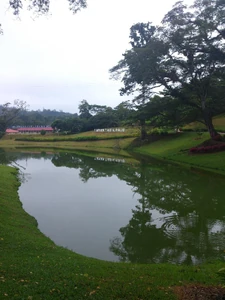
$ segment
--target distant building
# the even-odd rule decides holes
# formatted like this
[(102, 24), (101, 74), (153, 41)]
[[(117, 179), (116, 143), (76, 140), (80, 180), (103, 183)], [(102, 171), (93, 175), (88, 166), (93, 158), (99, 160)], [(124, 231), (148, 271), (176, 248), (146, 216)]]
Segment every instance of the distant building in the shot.
[(6, 134), (12, 135), (10, 134), (17, 134), (20, 132), (18, 130), (14, 130), (9, 128), (10, 129), (6, 129)]
[(19, 133), (24, 134), (41, 134), (39, 133), (43, 130), (47, 132), (45, 133), (53, 133), (53, 131), (54, 131), (52, 127), (20, 127), (15, 130), (11, 129), (7, 129), (6, 132), (6, 134), (21, 134)]

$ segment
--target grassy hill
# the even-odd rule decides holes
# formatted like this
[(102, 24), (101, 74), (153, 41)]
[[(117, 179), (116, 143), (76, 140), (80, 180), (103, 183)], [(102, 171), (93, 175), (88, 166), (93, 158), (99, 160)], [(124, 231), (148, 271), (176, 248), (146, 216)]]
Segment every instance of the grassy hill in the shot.
[[(225, 113), (222, 114), (217, 116), (213, 118), (213, 123), (217, 131), (225, 132)], [(200, 129), (206, 129), (206, 126), (203, 124), (199, 122), (194, 122), (189, 124), (185, 126), (184, 125), (184, 129), (191, 129), (195, 130)]]
[(202, 134), (201, 136), (194, 132), (183, 132), (176, 134), (167, 136), (157, 141), (134, 149), (137, 152), (147, 155), (152, 156), (176, 163), (184, 164), (185, 165), (204, 169), (213, 171), (218, 173), (225, 174), (225, 152), (219, 152), (203, 154), (197, 154), (193, 155), (189, 154), (189, 149), (198, 145), (209, 139), (209, 135), (207, 132)]

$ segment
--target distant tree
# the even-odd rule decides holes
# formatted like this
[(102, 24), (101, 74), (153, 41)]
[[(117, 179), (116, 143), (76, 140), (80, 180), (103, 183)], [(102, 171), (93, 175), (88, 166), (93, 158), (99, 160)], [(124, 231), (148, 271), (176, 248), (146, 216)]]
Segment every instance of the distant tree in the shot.
[(42, 125), (43, 126), (47, 126), (54, 122), (55, 120), (59, 119), (64, 119), (74, 117), (78, 116), (76, 115), (78, 114), (66, 113), (66, 112), (47, 109), (43, 109), (42, 111), (40, 110), (36, 110), (27, 111), (29, 110), (21, 111), (19, 114), (16, 124), (20, 126), (38, 126)]
[(105, 112), (101, 112), (93, 116), (89, 119), (87, 124), (88, 130), (91, 130), (99, 128), (107, 128), (114, 127), (118, 126), (118, 122), (115, 114), (112, 108), (110, 108)]
[(50, 125), (57, 131), (71, 133), (78, 133), (82, 131), (84, 126), (84, 120), (78, 117), (69, 117), (61, 120), (59, 119), (56, 120)]
[(68, 124), (70, 127), (70, 132), (73, 133), (78, 133), (84, 131), (85, 121), (82, 119), (78, 117), (75, 117), (71, 118), (66, 120), (68, 120)]
[(91, 108), (91, 106), (86, 100), (82, 100), (79, 105), (78, 107), (79, 109), (79, 117), (83, 119), (88, 119), (92, 116), (90, 112)]
[(21, 111), (26, 109), (26, 102), (21, 100), (15, 100), (13, 104), (9, 103), (9, 102), (2, 105), (0, 105), (0, 138), (4, 135), (7, 128), (8, 127), (13, 125), (13, 123), (18, 116)]
[(125, 101), (123, 102), (122, 102), (114, 108), (114, 113), (119, 124), (121, 126), (124, 124), (131, 124), (133, 121), (134, 107), (133, 103), (130, 103), (130, 101)]
[(93, 115), (95, 115), (99, 113), (104, 113), (110, 108), (106, 106), (99, 105), (93, 104), (95, 105), (90, 105), (90, 113)]

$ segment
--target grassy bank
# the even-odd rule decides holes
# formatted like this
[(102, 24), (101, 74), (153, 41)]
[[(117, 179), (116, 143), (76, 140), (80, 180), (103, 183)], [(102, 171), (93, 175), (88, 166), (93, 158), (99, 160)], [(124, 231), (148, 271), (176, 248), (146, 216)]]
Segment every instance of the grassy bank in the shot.
[(137, 136), (137, 130), (130, 129), (126, 132), (126, 136), (124, 133), (97, 133), (92, 131), (80, 134), (64, 136), (52, 135), (40, 136), (42, 135), (5, 135), (0, 141), (0, 147), (5, 148), (16, 148), (33, 147), (44, 148), (71, 149), (89, 149), (92, 151), (100, 151), (103, 149), (108, 152), (112, 151), (112, 149), (117, 150), (122, 150), (127, 148), (130, 144)]
[(225, 174), (225, 152), (220, 152), (204, 154), (189, 155), (189, 149), (196, 146), (200, 144), (209, 138), (208, 133), (204, 133), (201, 137), (194, 133), (187, 132), (183, 132), (175, 135), (165, 137), (158, 141), (134, 149), (136, 152), (168, 160), (174, 162), (201, 168), (223, 174)]
[(220, 152), (204, 154), (190, 155), (189, 153), (189, 149), (196, 146), (209, 139), (209, 135), (206, 132), (201, 135), (194, 132), (185, 132), (164, 136), (160, 136), (160, 140), (141, 146), (133, 146), (138, 132), (133, 129), (131, 129), (126, 132), (126, 138), (123, 133), (98, 133), (97, 140), (96, 139), (96, 132), (88, 132), (76, 135), (62, 136), (21, 135), (5, 136), (0, 140), (0, 147), (13, 149), (26, 148), (57, 149), (64, 149), (85, 151), (102, 152), (110, 154), (115, 154), (128, 155), (123, 151), (129, 149), (142, 154), (149, 155), (154, 157), (168, 160), (177, 163), (195, 167), (201, 168), (222, 174), (225, 174), (225, 152)]
[(18, 198), (17, 190), (19, 183), (16, 176), (18, 171), (9, 167), (0, 166), (0, 248), (0, 299), (45, 299), (159, 299), (177, 299), (175, 292), (175, 287), (188, 285), (195, 286), (195, 292), (204, 288), (198, 286), (199, 283), (207, 285), (217, 285), (219, 281), (216, 272), (223, 266), (221, 262), (190, 267), (165, 264), (151, 265), (138, 265), (106, 262), (84, 257), (56, 245), (39, 231), (35, 219), (24, 211)]

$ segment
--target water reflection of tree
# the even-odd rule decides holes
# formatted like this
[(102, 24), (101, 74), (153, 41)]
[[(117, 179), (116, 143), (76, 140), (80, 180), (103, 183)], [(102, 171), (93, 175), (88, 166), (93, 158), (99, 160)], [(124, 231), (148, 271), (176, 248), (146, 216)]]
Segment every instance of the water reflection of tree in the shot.
[[(144, 161), (134, 167), (127, 164), (114, 164), (106, 162), (99, 162), (90, 157), (77, 156), (69, 153), (56, 155), (51, 161), (56, 165), (66, 165), (66, 166), (80, 169), (80, 177), (85, 182), (91, 178), (104, 177), (115, 175), (132, 187), (133, 192), (140, 195), (139, 203), (132, 212), (132, 217), (128, 224), (120, 229), (121, 238), (117, 237), (112, 240), (110, 248), (122, 261), (143, 262), (163, 262), (170, 261), (176, 263), (197, 263), (209, 258), (221, 257), (225, 247), (225, 222), (224, 213), (225, 209), (223, 179), (216, 179), (212, 176), (195, 174), (178, 168), (161, 166), (149, 165)], [(156, 211), (159, 216), (157, 220), (154, 218)]]
[[(179, 263), (189, 263), (199, 262), (209, 258), (222, 255), (225, 245), (224, 218), (223, 214), (225, 206), (223, 199), (223, 194), (224, 190), (222, 184), (208, 176), (203, 177), (198, 175), (177, 169), (178, 173), (174, 173), (172, 167), (166, 172), (155, 172), (151, 175), (149, 169), (145, 164), (142, 164), (135, 179), (128, 183), (133, 186), (134, 191), (143, 197), (139, 200), (140, 205), (132, 212), (133, 216), (128, 225), (120, 229), (123, 240), (120, 245), (127, 254), (128, 261), (138, 262), (140, 258), (139, 246), (134, 243), (133, 246), (136, 247), (136, 258), (134, 254), (132, 261), (128, 249), (131, 248), (132, 241), (129, 237), (130, 233), (135, 229), (131, 226), (139, 213), (139, 226), (143, 227), (141, 219), (146, 220), (146, 212), (151, 217), (150, 211), (154, 209), (160, 212), (161, 216), (160, 220), (161, 226), (158, 233), (166, 235), (167, 239), (162, 239), (161, 250), (158, 249), (158, 245), (157, 238), (154, 238), (155, 243), (149, 242), (152, 248), (149, 252), (149, 257), (153, 261), (168, 261)], [(139, 240), (147, 238), (143, 233), (136, 230), (135, 232), (139, 234)], [(145, 223), (145, 227), (148, 228), (155, 224), (154, 219), (149, 223)], [(214, 234), (212, 230), (219, 225), (219, 231)], [(116, 254), (113, 239), (111, 249)], [(152, 256), (153, 248), (157, 254)], [(155, 236), (149, 233), (149, 238)], [(166, 217), (166, 213), (172, 215)], [(125, 259), (123, 255), (120, 259)]]
[(131, 168), (131, 166), (130, 165), (120, 164), (112, 162), (108, 162), (96, 160), (92, 157), (85, 156), (79, 155), (72, 153), (59, 153), (54, 155), (52, 159), (52, 163), (57, 167), (64, 166), (71, 168), (79, 169), (79, 174), (82, 181), (85, 182), (92, 178), (106, 177), (110, 177), (114, 175), (118, 175), (119, 173), (124, 174), (125, 174), (127, 169)]
[(6, 165), (10, 165), (11, 164), (16, 167), (17, 165), (18, 167), (18, 162), (21, 160), (32, 158), (39, 159), (41, 158), (48, 159), (52, 157), (52, 154), (48, 154), (44, 151), (30, 150), (30, 152), (27, 148), (23, 153), (22, 149), (17, 151), (12, 151), (1, 148), (0, 149), (0, 164)]
[(44, 151), (40, 152), (40, 151), (35, 150), (35, 152), (27, 149), (24, 153), (21, 148), (21, 151), (6, 151), (5, 149), (1, 148), (0, 149), (0, 164), (4, 165), (8, 165), (14, 167), (18, 169), (18, 174), (20, 182), (25, 182), (30, 178), (30, 174), (29, 174), (25, 172), (26, 169), (27, 168), (20, 163), (21, 160), (27, 160), (30, 158), (34, 158), (39, 159), (41, 158), (48, 159), (53, 155), (49, 154), (48, 154)]
[(11, 163), (11, 162), (15, 160), (15, 154), (14, 156), (11, 152), (10, 154), (5, 151), (4, 149), (0, 148), (0, 164), (6, 165)]

